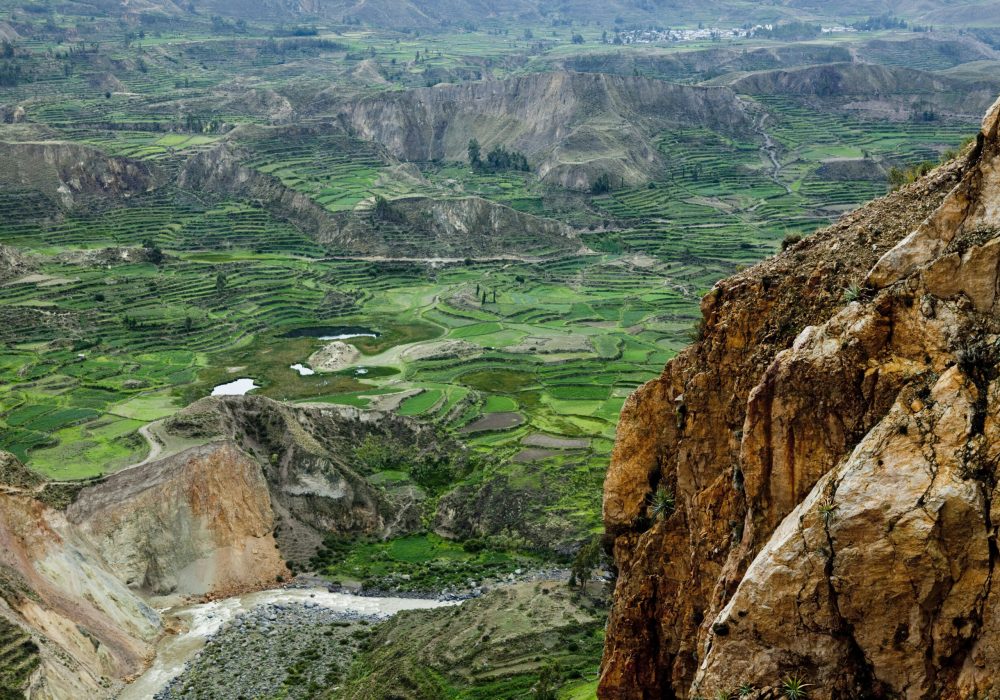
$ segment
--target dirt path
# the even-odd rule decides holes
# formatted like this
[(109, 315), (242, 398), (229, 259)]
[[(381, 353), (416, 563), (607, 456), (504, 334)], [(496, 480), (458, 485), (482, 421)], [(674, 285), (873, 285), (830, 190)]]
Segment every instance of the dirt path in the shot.
[[(753, 117), (754, 130), (763, 140), (761, 150), (766, 156), (772, 167), (769, 176), (774, 182), (780, 186), (789, 194), (793, 194), (793, 190), (780, 177), (783, 167), (778, 157), (778, 146), (765, 127), (766, 123), (770, 116), (767, 112), (761, 111), (759, 115)], [(737, 98), (746, 115), (752, 115), (756, 107), (743, 98)]]
[(126, 469), (145, 464), (156, 460), (163, 451), (164, 447), (158, 436), (152, 434), (151, 430), (154, 425), (162, 423), (159, 421), (155, 421), (146, 424), (139, 428), (138, 432), (149, 444), (150, 450), (146, 458), (139, 462), (126, 468)]

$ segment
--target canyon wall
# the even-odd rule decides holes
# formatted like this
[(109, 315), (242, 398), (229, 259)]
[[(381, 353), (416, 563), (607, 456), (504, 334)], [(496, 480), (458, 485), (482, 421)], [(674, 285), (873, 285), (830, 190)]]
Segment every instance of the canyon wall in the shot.
[[(961, 157), (759, 265), (717, 284), (703, 299), (700, 338), (626, 402), (604, 492), (604, 519), (618, 574), (598, 696), (608, 699), (709, 697), (751, 683), (755, 697), (776, 697), (785, 678), (808, 682), (810, 698), (900, 697), (914, 699), (980, 697), (999, 688), (1000, 594), (992, 585), (996, 539), (1000, 404), (997, 298), (1000, 280), (1000, 102), (990, 110), (977, 141)], [(673, 495), (673, 505), (655, 514), (650, 505), (657, 492)]]

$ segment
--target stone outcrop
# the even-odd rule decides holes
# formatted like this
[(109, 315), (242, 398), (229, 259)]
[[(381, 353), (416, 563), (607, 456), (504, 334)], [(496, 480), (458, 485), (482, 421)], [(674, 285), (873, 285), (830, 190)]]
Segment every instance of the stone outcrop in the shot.
[[(783, 679), (796, 677), (809, 684), (809, 698), (901, 697), (910, 700), (983, 697), (1000, 689), (1000, 593), (992, 583), (997, 553), (996, 493), (1000, 460), (1000, 325), (993, 310), (1000, 281), (1000, 181), (1000, 104), (990, 110), (976, 145), (922, 180), (867, 206), (773, 259), (720, 283), (703, 299), (700, 338), (626, 402), (605, 487), (604, 518), (618, 573), (599, 690), (600, 698), (694, 698), (753, 683), (759, 697), (776, 697)], [(675, 505), (656, 518), (649, 503), (660, 490), (672, 493)]]

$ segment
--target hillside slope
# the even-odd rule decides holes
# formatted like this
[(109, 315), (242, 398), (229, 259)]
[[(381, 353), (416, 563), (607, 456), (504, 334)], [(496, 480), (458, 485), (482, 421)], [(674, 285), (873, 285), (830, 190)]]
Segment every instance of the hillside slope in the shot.
[(609, 173), (615, 182), (642, 183), (664, 168), (664, 158), (655, 145), (654, 137), (672, 126), (697, 126), (735, 135), (752, 131), (752, 121), (734, 92), (725, 87), (705, 88), (674, 84), (651, 79), (597, 74), (557, 72), (535, 74), (504, 80), (438, 86), (383, 94), (349, 103), (340, 110), (340, 120), (360, 136), (383, 145), (395, 156), (409, 161), (466, 160), (469, 140), (475, 137), (482, 145), (484, 154), (496, 144), (523, 152), (542, 179), (572, 188), (587, 189), (600, 174)]
[[(600, 698), (705, 697), (750, 682), (764, 698), (790, 674), (810, 684), (809, 698), (970, 698), (997, 691), (1000, 594), (991, 582), (997, 555), (995, 503), (1000, 432), (996, 300), (1000, 221), (1000, 101), (989, 112), (977, 143), (966, 155), (903, 190), (875, 202), (777, 257), (718, 284), (702, 301), (704, 324), (699, 340), (667, 365), (662, 375), (633, 394), (624, 407), (611, 466), (605, 483), (604, 516), (619, 574), (607, 635)], [(657, 491), (672, 492), (676, 506), (653, 518), (649, 501)]]
[(759, 96), (783, 95), (830, 100), (847, 108), (874, 118), (886, 117), (911, 120), (932, 113), (937, 117), (968, 118), (972, 115), (981, 115), (992, 103), (1000, 86), (1000, 81), (971, 82), (909, 68), (858, 63), (834, 63), (826, 65), (759, 72), (725, 83), (738, 93)]

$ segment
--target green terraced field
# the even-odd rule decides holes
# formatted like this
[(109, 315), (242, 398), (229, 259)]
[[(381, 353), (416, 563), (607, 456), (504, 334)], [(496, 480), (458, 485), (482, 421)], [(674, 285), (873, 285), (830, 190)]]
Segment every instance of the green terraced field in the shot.
[[(583, 532), (598, 528), (599, 487), (623, 399), (688, 342), (699, 317), (698, 298), (721, 277), (774, 253), (788, 234), (805, 235), (887, 189), (884, 180), (825, 177), (825, 165), (862, 157), (887, 165), (935, 160), (976, 128), (958, 119), (923, 122), (874, 121), (794, 96), (741, 97), (758, 116), (756, 130), (739, 136), (679, 125), (657, 135), (654, 143), (667, 167), (651, 182), (598, 195), (546, 185), (531, 172), (490, 172), (454, 162), (398, 163), (384, 147), (360, 138), (335, 118), (337, 100), (409, 87), (529, 73), (576, 56), (625, 60), (631, 48), (597, 44), (600, 27), (484, 26), (415, 36), (344, 26), (320, 27), (312, 37), (274, 36), (273, 26), (250, 23), (242, 33), (222, 34), (202, 17), (158, 21), (127, 39), (118, 25), (57, 12), (33, 18), (21, 12), (25, 38), (16, 48), (23, 79), (5, 89), (5, 101), (25, 103), (25, 123), (0, 125), (0, 141), (65, 140), (144, 162), (152, 168), (158, 185), (128, 197), (66, 209), (56, 196), (22, 183), (0, 189), (0, 207), (17, 215), (0, 217), (0, 241), (33, 254), (32, 275), (11, 280), (0, 292), (0, 444), (50, 476), (71, 479), (110, 471), (143, 458), (147, 448), (136, 428), (165, 416), (238, 376), (253, 377), (264, 396), (388, 409), (443, 426), (482, 453), (497, 456), (515, 482), (552, 484), (551, 512)], [(224, 143), (237, 153), (242, 166), (274, 178), (284, 202), (299, 196), (339, 219), (371, 207), (375, 196), (479, 197), (570, 225), (592, 252), (557, 256), (517, 232), (516, 249), (550, 257), (542, 262), (355, 259), (292, 223), (284, 204), (180, 189), (177, 177), (192, 158)], [(301, 376), (289, 366), (305, 362), (324, 342), (308, 337), (286, 338), (289, 330), (324, 325), (370, 327), (379, 337), (351, 339), (362, 355), (342, 371)], [(915, 44), (882, 33), (869, 47), (864, 36), (830, 38), (828, 46), (841, 51), (852, 42), (891, 66), (908, 63)], [(642, 51), (644, 71), (659, 57), (704, 56), (709, 42)], [(525, 448), (539, 434), (554, 439), (589, 438), (585, 450)], [(382, 221), (378, 233), (403, 248), (419, 235), (394, 221)], [(669, 68), (687, 82), (717, 78), (711, 68), (681, 61)], [(150, 245), (164, 252), (156, 264), (105, 251)], [(60, 33), (82, 25), (99, 40), (67, 43)], [(938, 54), (918, 66), (935, 71), (956, 64)], [(579, 29), (586, 45), (574, 48), (567, 38)]]
[[(485, 19), (477, 25), (396, 33), (324, 21), (309, 36), (287, 36), (287, 27), (251, 21), (239, 32), (219, 31), (205, 12), (164, 19), (138, 12), (125, 23), (73, 12), (74, 2), (30, 12), (14, 0), (0, 0), (0, 8), (20, 34), (0, 66), (17, 65), (19, 78), (0, 85), (0, 142), (73, 142), (150, 167), (152, 185), (121, 196), (111, 188), (64, 202), (64, 188), (79, 176), (68, 166), (43, 188), (25, 178), (0, 185), (0, 243), (28, 255), (26, 269), (0, 278), (0, 443), (49, 478), (71, 480), (108, 473), (145, 459), (150, 448), (139, 431), (240, 376), (254, 379), (259, 394), (280, 400), (388, 410), (433, 425), (471, 448), (478, 465), (447, 488), (536, 496), (535, 524), (571, 547), (601, 532), (599, 496), (625, 398), (690, 341), (700, 319), (698, 300), (718, 279), (775, 253), (788, 235), (806, 235), (888, 189), (884, 177), (829, 173), (842, 161), (866, 159), (885, 169), (938, 158), (976, 131), (974, 119), (899, 121), (865, 118), (835, 102), (792, 96), (740, 96), (758, 126), (740, 135), (670, 123), (648, 141), (666, 166), (650, 182), (598, 194), (548, 185), (534, 172), (488, 172), (464, 162), (399, 162), (387, 147), (363, 139), (340, 120), (337, 106), (353, 97), (486, 78), (499, 80), (565, 65), (696, 83), (724, 79), (732, 67), (716, 68), (705, 56), (765, 48), (760, 70), (787, 45), (768, 41), (702, 41), (651, 48), (600, 44), (602, 26)], [(349, 243), (332, 244), (294, 215), (302, 201), (316, 206), (328, 231), (386, 201), (415, 196), (452, 200), (473, 195), (569, 226), (589, 249), (567, 254), (538, 243), (530, 230), (510, 232), (511, 259), (382, 259), (353, 255)], [(504, 530), (470, 548), (425, 533), (385, 542), (329, 540), (311, 564), (329, 578), (389, 587), (440, 587), (541, 563), (540, 543)], [(922, 51), (909, 33), (826, 37), (814, 43), (847, 61), (851, 51), (884, 65), (942, 71), (962, 65), (953, 51)], [(272, 198), (180, 187), (191, 158), (224, 148), (246, 169), (269, 177)], [(327, 342), (291, 330), (358, 326), (378, 335), (348, 339), (359, 355), (339, 370), (302, 376), (290, 365), (304, 363)], [(37, 665), (37, 650), (27, 637), (0, 622), (0, 691), (20, 690)], [(412, 249), (426, 233), (389, 219), (372, 229), (398, 249)], [(537, 673), (483, 684), (477, 697), (523, 697)], [(404, 465), (367, 475), (381, 489), (419, 488)], [(596, 683), (590, 677), (569, 679), (559, 698), (593, 698)], [(429, 505), (449, 495), (433, 486)], [(443, 124), (422, 124), (436, 135)]]

